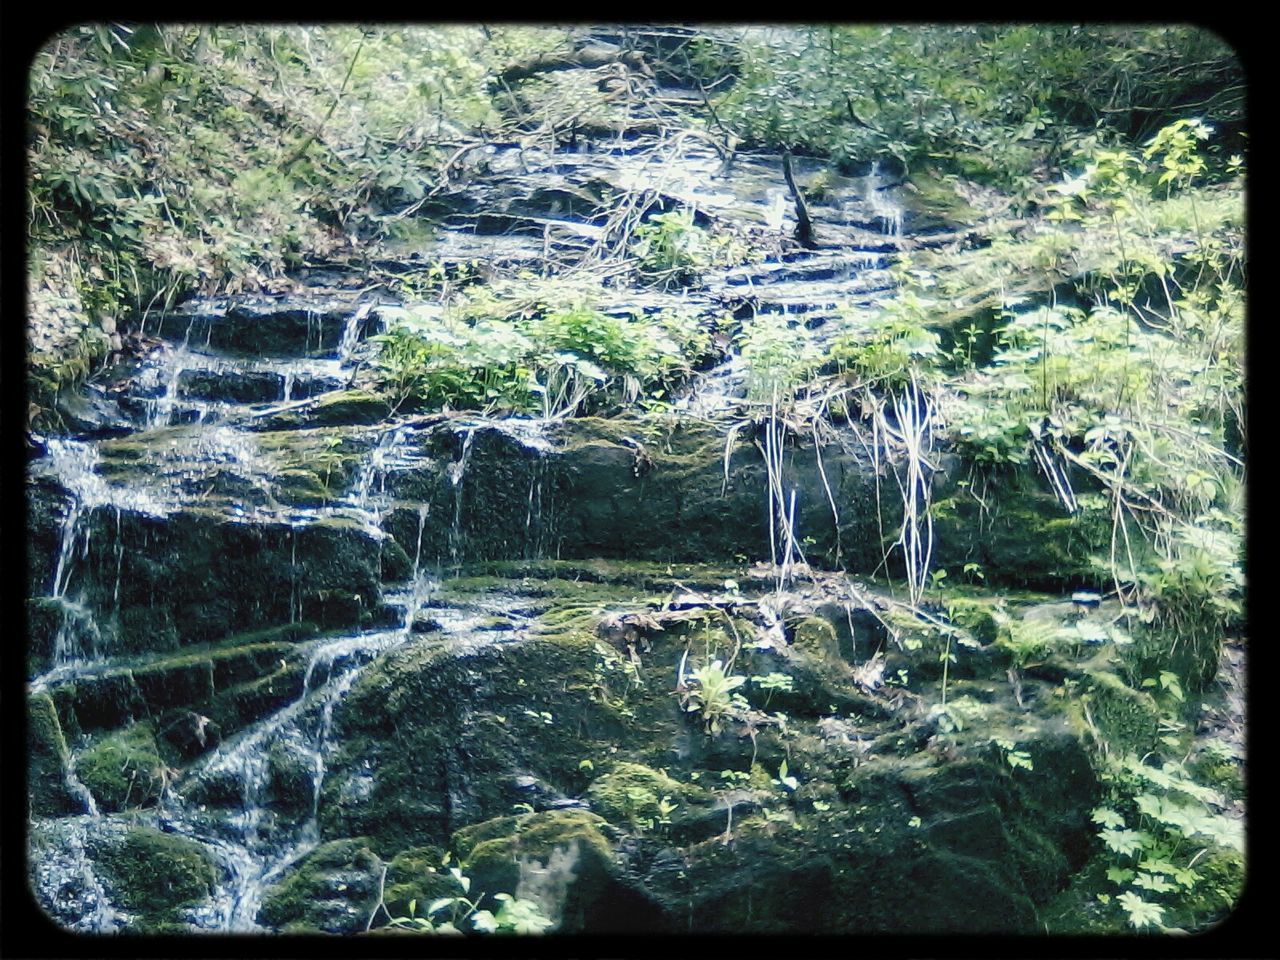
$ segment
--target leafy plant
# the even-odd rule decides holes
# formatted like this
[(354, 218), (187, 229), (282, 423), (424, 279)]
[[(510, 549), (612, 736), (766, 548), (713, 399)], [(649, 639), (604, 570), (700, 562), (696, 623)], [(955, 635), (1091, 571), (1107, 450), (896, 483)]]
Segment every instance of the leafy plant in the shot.
[[(1238, 895), (1242, 881), (1243, 835), (1240, 822), (1212, 810), (1225, 804), (1218, 791), (1195, 782), (1181, 763), (1169, 761), (1156, 768), (1133, 756), (1110, 761), (1105, 777), (1111, 785), (1111, 801), (1091, 812), (1101, 842), (1113, 859), (1105, 874), (1115, 892), (1098, 894), (1100, 903), (1116, 905), (1133, 928), (1176, 929), (1171, 916), (1198, 927), (1206, 926), (1230, 908)], [(1235, 864), (1234, 868), (1215, 869), (1211, 875), (1196, 866), (1208, 862)]]
[(786, 402), (795, 389), (810, 378), (820, 366), (823, 358), (808, 330), (801, 324), (781, 314), (761, 314), (749, 326), (745, 326), (740, 341), (742, 359), (746, 365), (748, 397), (765, 402)]
[(727, 674), (723, 661), (716, 659), (699, 667), (685, 678), (683, 660), (680, 668), (681, 704), (686, 711), (700, 715), (707, 732), (714, 735), (719, 733), (725, 720), (746, 707), (746, 703), (740, 694), (734, 692), (746, 682), (746, 676)]
[(757, 675), (750, 678), (752, 687), (766, 692), (764, 707), (767, 708), (772, 696), (775, 692), (791, 692), (794, 688), (794, 681), (792, 677), (786, 674), (773, 672), (765, 675)]
[(705, 231), (695, 224), (693, 212), (684, 208), (653, 215), (648, 221), (638, 226), (633, 233), (632, 251), (638, 260), (641, 274), (665, 286), (686, 286), (698, 280), (703, 272), (712, 265), (713, 251), (711, 241)]
[(554, 925), (554, 921), (544, 915), (536, 902), (517, 898), (507, 893), (498, 893), (493, 897), (500, 905), (497, 913), (478, 908), (485, 895), (468, 898), (472, 880), (457, 867), (451, 867), (450, 872), (463, 890), (463, 895), (439, 898), (431, 902), (421, 916), (417, 916), (417, 900), (409, 900), (409, 915), (392, 918), (387, 925), (392, 928), (439, 934), (456, 934), (467, 932), (494, 934), (539, 934)]

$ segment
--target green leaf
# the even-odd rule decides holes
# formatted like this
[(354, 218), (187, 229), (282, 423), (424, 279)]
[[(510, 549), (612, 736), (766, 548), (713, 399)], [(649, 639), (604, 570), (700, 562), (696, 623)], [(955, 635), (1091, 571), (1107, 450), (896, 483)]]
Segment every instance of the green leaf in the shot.
[(1118, 885), (1122, 886), (1129, 882), (1135, 875), (1135, 871), (1131, 869), (1118, 867), (1111, 867), (1106, 870), (1106, 875), (1109, 880)]
[(1104, 807), (1100, 807), (1093, 810), (1091, 814), (1092, 821), (1104, 827), (1117, 828), (1122, 828), (1125, 824), (1125, 820), (1120, 814), (1111, 808)]
[(1122, 855), (1132, 855), (1150, 843), (1150, 835), (1141, 831), (1108, 829), (1102, 831), (1100, 835), (1105, 845), (1111, 850)]
[(1136, 894), (1129, 892), (1118, 895), (1117, 900), (1128, 915), (1130, 923), (1136, 928), (1162, 923), (1163, 918), (1163, 908), (1159, 905), (1148, 903)]
[(1147, 873), (1140, 873), (1134, 880), (1134, 885), (1146, 889), (1159, 893), (1167, 892), (1175, 889), (1174, 885), (1165, 880), (1163, 877)]

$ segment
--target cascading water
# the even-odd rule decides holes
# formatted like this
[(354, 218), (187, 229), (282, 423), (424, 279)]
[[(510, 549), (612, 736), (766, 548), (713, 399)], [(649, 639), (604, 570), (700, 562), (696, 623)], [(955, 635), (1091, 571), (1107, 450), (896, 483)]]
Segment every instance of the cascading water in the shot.
[(348, 365), (352, 362), (355, 349), (359, 343), (363, 327), (372, 309), (373, 304), (365, 303), (356, 309), (348, 318), (345, 324), (338, 348), (338, 359), (341, 364)]
[(873, 217), (881, 223), (882, 232), (887, 236), (896, 239), (901, 237), (904, 213), (902, 207), (891, 199), (885, 196), (877, 163), (873, 163), (870, 171), (866, 177), (865, 193), (868, 205)]
[(54, 638), (51, 668), (63, 672), (101, 657), (101, 635), (94, 617), (84, 606), (75, 585), (78, 561), (88, 555), (93, 526), (89, 521), (95, 510), (108, 507), (115, 510), (116, 585), (112, 594), (118, 603), (123, 544), (121, 533), (121, 507), (127, 506), (152, 512), (157, 506), (150, 498), (112, 488), (97, 472), (100, 460), (97, 448), (88, 442), (51, 437), (47, 442), (49, 470), (70, 495), (70, 503), (61, 525), (57, 559), (48, 595), (61, 609), (61, 621)]
[[(199, 929), (242, 933), (259, 929), (256, 919), (265, 891), (321, 841), (317, 819), (335, 708), (370, 662), (378, 655), (406, 641), (409, 632), (397, 629), (325, 640), (313, 648), (304, 677), (302, 694), (297, 700), (220, 747), (192, 768), (181, 784), (164, 792), (159, 813), (161, 828), (201, 842), (216, 858), (221, 874), (211, 899), (186, 911), (186, 920)], [(298, 804), (281, 784), (290, 774), (307, 776), (307, 792)]]
[(86, 841), (110, 828), (94, 809), (89, 814), (66, 818), (50, 825), (42, 825), (46, 833), (57, 839), (58, 843), (49, 845), (49, 851), (33, 864), (33, 886), (46, 892), (43, 899), (54, 916), (71, 930), (82, 933), (101, 934), (115, 933), (125, 927), (131, 918), (114, 906), (86, 848)]
[(391, 472), (413, 469), (421, 460), (412, 447), (413, 432), (409, 425), (401, 424), (383, 433), (362, 466), (352, 490), (346, 501), (369, 527), (379, 529), (385, 514), (390, 505), (385, 483)]
[(474, 426), (465, 429), (461, 452), (458, 460), (448, 466), (447, 474), (454, 490), (454, 516), (449, 539), (450, 558), (453, 563), (458, 564), (462, 555), (462, 534), (461, 523), (463, 492), (463, 482), (469, 462), (476, 429)]

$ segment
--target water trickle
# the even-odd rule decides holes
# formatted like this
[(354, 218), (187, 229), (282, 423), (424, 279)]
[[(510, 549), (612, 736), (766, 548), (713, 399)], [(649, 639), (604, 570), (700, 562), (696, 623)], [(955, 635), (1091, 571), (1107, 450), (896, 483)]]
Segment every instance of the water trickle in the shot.
[[(62, 524), (58, 555), (50, 592), (52, 598), (63, 601), (61, 622), (54, 639), (53, 666), (64, 666), (97, 656), (97, 633), (81, 629), (84, 611), (78, 601), (67, 596), (76, 567), (77, 551), (81, 560), (87, 555), (92, 527), (85, 521), (94, 508), (109, 501), (111, 491), (96, 471), (100, 458), (95, 446), (82, 442), (51, 437), (48, 442), (49, 465), (72, 497)], [(85, 639), (94, 641), (86, 650)]]
[[(235, 739), (226, 742), (190, 771), (179, 787), (167, 790), (161, 801), (161, 826), (203, 843), (222, 866), (222, 874), (209, 901), (187, 911), (186, 919), (198, 928), (234, 932), (258, 931), (257, 914), (266, 891), (295, 863), (321, 842), (317, 820), (336, 705), (343, 699), (368, 664), (380, 654), (405, 641), (409, 633), (398, 629), (327, 640), (314, 647), (305, 672), (301, 697)], [(303, 812), (277, 809), (277, 763), (292, 763), (310, 776), (310, 789)], [(217, 784), (237, 784), (236, 790), (220, 789)]]
[(372, 304), (366, 303), (356, 309), (348, 318), (345, 324), (338, 348), (338, 359), (344, 365), (349, 365), (352, 361), (354, 352), (360, 340), (363, 326), (372, 309)]
[(114, 508), (116, 524), (115, 553), (116, 561), (115, 578), (113, 592), (113, 606), (114, 612), (118, 617), (120, 602), (120, 588), (124, 550), (122, 526), (122, 512), (119, 506), (115, 504)]
[(461, 522), (463, 495), (463, 481), (470, 458), (476, 427), (468, 427), (465, 432), (460, 456), (458, 460), (447, 467), (447, 474), (454, 489), (454, 516), (449, 539), (450, 557), (455, 564), (459, 562), (462, 554), (462, 535)]
[(348, 503), (357, 510), (372, 527), (379, 528), (386, 510), (390, 505), (386, 497), (385, 483), (387, 475), (394, 470), (412, 466), (417, 461), (407, 453), (411, 434), (408, 426), (400, 425), (382, 434), (369, 456), (362, 466)]
[(870, 171), (867, 175), (865, 188), (868, 205), (873, 216), (881, 222), (882, 233), (896, 240), (901, 237), (903, 221), (903, 208), (884, 194), (877, 163), (873, 163)]
[(412, 632), (414, 622), (425, 598), (422, 579), (420, 572), (420, 564), (422, 543), (427, 517), (429, 513), (429, 504), (424, 502), (419, 505), (418, 512), (418, 526), (412, 578), (411, 592), (409, 602), (404, 620), (404, 631), (406, 636)]

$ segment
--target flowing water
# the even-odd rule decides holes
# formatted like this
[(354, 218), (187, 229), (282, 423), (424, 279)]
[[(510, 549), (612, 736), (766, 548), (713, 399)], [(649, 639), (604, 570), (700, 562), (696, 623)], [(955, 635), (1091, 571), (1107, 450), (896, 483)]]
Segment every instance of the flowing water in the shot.
[[(320, 841), (317, 819), (335, 708), (374, 657), (407, 641), (407, 630), (397, 629), (325, 640), (314, 647), (307, 664), (300, 698), (219, 747), (192, 768), (180, 783), (165, 792), (159, 808), (160, 827), (201, 842), (217, 860), (220, 877), (210, 901), (187, 911), (187, 920), (200, 929), (243, 932), (259, 929), (256, 920), (264, 892)], [(296, 779), (306, 780), (304, 797), (278, 797), (280, 778), (291, 776), (291, 790), (297, 790)]]
[[(255, 932), (264, 894), (322, 841), (319, 823), (328, 759), (335, 747), (335, 711), (372, 661), (396, 648), (420, 642), (445, 643), (461, 653), (512, 639), (518, 631), (493, 627), (494, 614), (519, 622), (515, 600), (495, 599), (490, 608), (458, 608), (434, 602), (439, 581), (427, 571), (445, 558), (456, 567), (476, 554), (473, 525), (484, 525), (477, 450), (489, 450), (490, 430), (513, 442), (529, 466), (510, 496), (518, 503), (512, 557), (543, 558), (555, 540), (557, 503), (552, 463), (559, 450), (553, 423), (525, 418), (453, 420), (436, 426), (414, 417), (375, 425), (351, 425), (336, 444), (364, 451), (343, 491), (320, 503), (294, 503), (281, 494), (279, 451), (293, 436), (269, 434), (262, 419), (344, 389), (353, 378), (368, 337), (380, 328), (376, 305), (345, 300), (338, 305), (318, 296), (301, 302), (197, 302), (142, 329), (161, 339), (119, 401), (137, 429), (123, 440), (50, 439), (32, 471), (52, 480), (63, 496), (46, 573), (39, 590), (61, 613), (47, 669), (30, 678), (31, 691), (51, 690), (82, 675), (97, 678), (116, 664), (109, 625), (122, 614), (133, 550), (147, 554), (147, 521), (166, 522), (174, 517), (282, 531), (281, 617), (299, 625), (310, 611), (307, 529), (338, 519), (356, 520), (364, 535), (382, 542), (393, 528), (413, 567), (409, 579), (381, 592), (381, 606), (398, 612), (393, 625), (329, 632), (305, 647), (301, 693), (204, 753), (166, 784), (156, 807), (129, 815), (101, 813), (91, 792), (76, 776), (74, 758), (90, 738), (73, 744), (64, 787), (83, 813), (37, 823), (45, 847), (32, 870), (37, 894), (53, 914), (72, 929), (99, 933), (127, 929), (132, 918), (94, 867), (94, 845), (115, 841), (139, 821), (198, 842), (217, 864), (213, 896), (182, 911), (183, 920), (202, 931)], [(756, 313), (779, 313), (820, 332), (840, 305), (873, 306), (892, 292), (884, 271), (902, 236), (903, 214), (874, 169), (847, 203), (824, 208), (817, 224), (829, 248), (713, 272), (699, 291), (618, 288), (610, 312), (722, 312), (724, 299), (752, 296)], [(726, 178), (718, 154), (693, 143), (660, 156), (626, 149), (514, 159), (515, 151), (493, 153), (493, 169), (510, 168), (518, 195), (571, 178), (603, 176), (620, 188), (650, 191), (714, 217), (783, 235), (793, 226), (778, 158), (740, 157)], [(455, 225), (441, 231), (431, 254), (444, 260), (483, 257), (506, 264), (538, 261), (556, 236), (557, 250), (582, 252), (603, 236), (599, 226), (537, 215), (539, 235), (482, 236)], [(746, 364), (732, 349), (675, 402), (678, 409), (697, 414), (720, 414), (746, 396)], [(91, 572), (85, 566), (94, 536), (110, 538), (109, 548)], [(437, 519), (421, 489), (424, 475), (438, 478)], [(92, 603), (83, 587), (90, 575), (109, 578)], [(243, 345), (274, 330), (273, 349), (252, 350)]]

